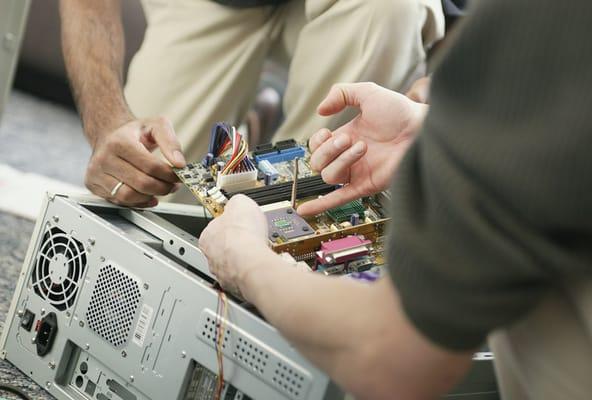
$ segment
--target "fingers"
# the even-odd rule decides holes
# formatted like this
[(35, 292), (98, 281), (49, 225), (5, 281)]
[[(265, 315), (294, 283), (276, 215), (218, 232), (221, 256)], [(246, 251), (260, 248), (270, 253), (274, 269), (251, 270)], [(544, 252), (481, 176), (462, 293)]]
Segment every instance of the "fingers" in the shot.
[(116, 150), (115, 154), (132, 164), (132, 165), (146, 174), (154, 178), (165, 182), (172, 183), (178, 182), (178, 178), (173, 171), (171, 167), (161, 160), (155, 155), (147, 150), (141, 143), (130, 141), (128, 145), (121, 146)]
[(315, 152), (318, 148), (321, 145), (333, 136), (330, 130), (325, 128), (320, 130), (310, 137), (308, 144), (309, 149), (311, 153)]
[(87, 173), (86, 186), (95, 194), (108, 200), (116, 204), (120, 205), (136, 207), (152, 207), (158, 205), (158, 200), (153, 196), (140, 193), (127, 185), (123, 184), (114, 195), (110, 194), (120, 181), (116, 178), (107, 174), (103, 174), (99, 177), (89, 177)]
[(362, 102), (370, 93), (378, 88), (376, 84), (367, 82), (365, 83), (343, 84), (337, 84), (332, 87), (326, 98), (322, 101), (317, 110), (320, 115), (325, 116), (329, 116), (337, 113), (341, 111), (347, 106), (360, 107)]
[(306, 216), (319, 214), (325, 211), (339, 206), (362, 197), (358, 190), (352, 186), (347, 185), (339, 189), (317, 199), (309, 201), (300, 205), (297, 210), (298, 215)]
[(198, 242), (198, 246), (209, 259), (212, 255), (212, 247), (215, 242), (214, 238), (217, 231), (217, 226), (223, 221), (219, 217), (209, 222), (207, 227), (203, 231), (200, 235)]
[(167, 118), (161, 117), (160, 118), (143, 120), (144, 124), (144, 129), (152, 138), (161, 150), (166, 159), (175, 167), (180, 168), (185, 167), (186, 162), (181, 150), (181, 146), (176, 136), (171, 122)]
[(348, 183), (350, 180), (350, 172), (351, 166), (361, 159), (365, 154), (367, 150), (367, 146), (365, 142), (359, 141), (346, 151), (342, 153), (323, 169), (321, 173), (323, 180), (327, 183), (331, 184)]
[(243, 194), (237, 194), (231, 198), (225, 207), (225, 211), (230, 209), (231, 210), (235, 210), (235, 209), (243, 211), (256, 211), (260, 209), (256, 202), (247, 196)]
[(351, 140), (348, 135), (344, 134), (336, 135), (330, 140), (327, 140), (316, 149), (312, 154), (310, 160), (310, 165), (314, 171), (321, 171), (342, 153), (351, 146)]
[(92, 160), (101, 166), (118, 157), (128, 162), (146, 174), (156, 179), (170, 183), (178, 182), (178, 179), (171, 167), (148, 150), (145, 146), (149, 145), (143, 137), (141, 124), (138, 120), (125, 125), (96, 144)]
[(112, 157), (103, 167), (103, 171), (121, 181), (135, 190), (140, 193), (148, 195), (167, 195), (175, 188), (175, 184), (163, 181), (146, 174), (124, 160), (118, 157)]

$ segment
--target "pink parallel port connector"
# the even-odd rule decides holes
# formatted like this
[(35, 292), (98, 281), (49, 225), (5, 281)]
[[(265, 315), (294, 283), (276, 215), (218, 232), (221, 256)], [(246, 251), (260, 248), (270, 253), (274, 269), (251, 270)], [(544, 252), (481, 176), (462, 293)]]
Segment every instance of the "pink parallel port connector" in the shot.
[(322, 243), (320, 250), (316, 252), (318, 264), (330, 264), (346, 262), (355, 258), (368, 255), (371, 249), (372, 242), (359, 235), (356, 235)]

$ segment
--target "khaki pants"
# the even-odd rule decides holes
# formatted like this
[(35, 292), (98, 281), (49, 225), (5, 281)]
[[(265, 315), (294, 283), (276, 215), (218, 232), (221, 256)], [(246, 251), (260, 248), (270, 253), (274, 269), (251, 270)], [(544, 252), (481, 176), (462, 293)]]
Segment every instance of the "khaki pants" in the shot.
[(495, 356), (495, 365), (499, 386), (504, 400), (557, 400), (562, 399), (577, 400), (592, 399), (592, 281), (581, 281), (565, 284), (565, 289), (553, 292), (526, 318), (508, 329), (492, 334), (489, 341)]
[(289, 138), (305, 139), (323, 127), (336, 128), (352, 115), (322, 118), (316, 114), (316, 108), (334, 83), (343, 82), (372, 81), (393, 89), (403, 89), (413, 74), (424, 65), (426, 48), (443, 36), (444, 23), (440, 0), (292, 0), (285, 5), (240, 9), (222, 6), (210, 0), (143, 0), (148, 25), (143, 44), (131, 63), (125, 93), (132, 111), (139, 117), (166, 116), (172, 120), (188, 161), (200, 160), (206, 152), (211, 124), (217, 121), (240, 123), (254, 97), (264, 60), (270, 56), (280, 57), (290, 65), (289, 77), (283, 105), (286, 118), (273, 140)]

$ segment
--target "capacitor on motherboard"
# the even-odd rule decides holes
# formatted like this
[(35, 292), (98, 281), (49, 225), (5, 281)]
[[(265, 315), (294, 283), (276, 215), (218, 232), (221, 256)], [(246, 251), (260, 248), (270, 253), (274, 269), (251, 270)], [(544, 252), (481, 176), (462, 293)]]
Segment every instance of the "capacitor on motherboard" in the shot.
[(359, 224), (360, 217), (358, 213), (353, 213), (350, 217), (350, 222), (352, 226), (355, 226)]
[(266, 186), (272, 185), (273, 181), (273, 177), (271, 173), (265, 173), (264, 178), (264, 182)]

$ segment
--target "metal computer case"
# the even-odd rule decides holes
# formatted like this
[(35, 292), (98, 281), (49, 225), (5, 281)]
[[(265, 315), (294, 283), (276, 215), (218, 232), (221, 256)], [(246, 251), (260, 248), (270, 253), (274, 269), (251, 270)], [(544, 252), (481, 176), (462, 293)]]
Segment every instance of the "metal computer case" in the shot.
[[(34, 231), (0, 340), (0, 354), (60, 400), (83, 400), (212, 399), (212, 377), (218, 369), (215, 347), (216, 315), (218, 296), (204, 256), (197, 246), (197, 236), (209, 221), (202, 208), (195, 206), (162, 205), (150, 210), (136, 210), (118, 207), (91, 196), (47, 195)], [(344, 394), (318, 369), (302, 356), (271, 326), (247, 305), (231, 299), (223, 344), (225, 388), (222, 398), (227, 400), (256, 399), (314, 400), (343, 398)], [(484, 393), (483, 374), (479, 373), (469, 386), (471, 391)], [(468, 391), (460, 390), (455, 392), (467, 399)]]
[[(123, 400), (146, 399), (184, 399), (196, 365), (217, 372), (214, 337), (218, 293), (212, 288), (206, 259), (197, 247), (197, 239), (166, 219), (204, 215), (199, 206), (172, 212), (165, 207), (152, 211), (122, 209), (93, 198), (51, 195), (47, 198), (33, 235), (7, 319), (0, 345), (2, 355), (59, 399), (108, 398), (114, 394)], [(237, 392), (268, 399), (327, 399), (332, 385), (327, 377), (299, 354), (268, 324), (251, 311), (231, 300), (224, 349), (225, 379)], [(55, 336), (46, 354), (39, 355), (38, 337), (43, 333), (46, 342), (48, 331)], [(203, 228), (205, 219), (194, 218), (196, 231)], [(49, 316), (45, 326), (40, 329), (38, 321)], [(54, 319), (57, 325), (52, 332), (50, 322)], [(28, 330), (26, 325), (29, 320), (33, 321)]]

